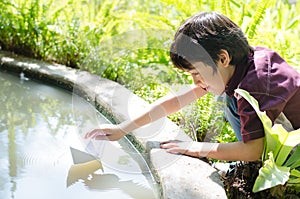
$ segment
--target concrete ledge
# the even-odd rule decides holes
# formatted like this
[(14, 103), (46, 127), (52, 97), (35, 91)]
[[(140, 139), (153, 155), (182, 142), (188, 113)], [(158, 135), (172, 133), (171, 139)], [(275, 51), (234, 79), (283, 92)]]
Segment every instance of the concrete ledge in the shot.
[[(159, 148), (159, 142), (169, 140), (180, 140), (191, 141), (191, 139), (176, 125), (166, 118), (160, 120), (139, 129), (133, 132), (127, 136), (136, 147), (146, 158), (162, 189), (161, 197), (169, 199), (178, 199), (182, 198), (186, 199), (203, 198), (227, 198), (220, 178), (215, 169), (205, 162), (198, 159), (180, 155), (176, 155), (170, 154)], [(120, 122), (128, 120), (149, 107), (149, 104), (119, 84), (84, 71), (68, 68), (62, 65), (55, 64), (51, 64), (15, 55), (8, 52), (0, 51), (0, 70), (9, 71), (18, 74), (22, 73), (27, 77), (36, 79), (59, 86), (82, 96), (99, 107), (107, 113), (107, 117), (113, 118), (114, 122)]]

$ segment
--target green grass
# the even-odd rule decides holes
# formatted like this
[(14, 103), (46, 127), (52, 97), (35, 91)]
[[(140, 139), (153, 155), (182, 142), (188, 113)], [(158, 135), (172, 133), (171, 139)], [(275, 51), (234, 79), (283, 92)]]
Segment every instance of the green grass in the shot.
[[(124, 84), (128, 88), (149, 102), (153, 101), (170, 91), (173, 85), (191, 83), (191, 78), (172, 67), (169, 60), (168, 50), (175, 31), (181, 22), (197, 12), (214, 10), (227, 15), (243, 29), (249, 39), (251, 45), (257, 45), (266, 46), (275, 50), (291, 64), (299, 69), (300, 63), (300, 23), (300, 3), (293, 5), (288, 4), (287, 1), (263, 0), (250, 0), (246, 3), (241, 0), (154, 0), (150, 1), (142, 0), (131, 1), (127, 0), (83, 0), (79, 1), (73, 0), (50, 0), (46, 1), (36, 0), (0, 0), (0, 43), (1, 49), (6, 50), (47, 61), (58, 63), (88, 71)], [(216, 141), (223, 142), (235, 140), (231, 128), (222, 118), (222, 113), (215, 115), (213, 111), (217, 107), (213, 97), (206, 96), (180, 112), (169, 117), (182, 126), (193, 139), (201, 141), (212, 132), (222, 131), (215, 139)]]

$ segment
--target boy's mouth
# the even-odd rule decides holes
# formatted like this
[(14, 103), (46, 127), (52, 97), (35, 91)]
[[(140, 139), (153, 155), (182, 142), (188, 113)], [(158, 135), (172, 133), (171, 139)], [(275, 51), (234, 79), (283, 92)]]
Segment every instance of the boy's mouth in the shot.
[(208, 87), (202, 87), (202, 89), (208, 92)]

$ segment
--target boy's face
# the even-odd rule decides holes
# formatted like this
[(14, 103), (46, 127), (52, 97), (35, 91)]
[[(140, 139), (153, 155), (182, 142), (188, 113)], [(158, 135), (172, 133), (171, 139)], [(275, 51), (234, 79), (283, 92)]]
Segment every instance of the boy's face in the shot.
[(216, 95), (220, 95), (225, 91), (225, 87), (229, 80), (231, 76), (229, 75), (233, 73), (230, 68), (226, 67), (224, 67), (220, 64), (217, 64), (217, 71), (214, 71), (212, 67), (207, 65), (200, 62), (199, 62), (195, 64), (194, 63), (195, 68), (191, 70), (187, 71), (188, 72), (192, 75), (194, 82), (195, 86), (199, 86), (208, 91)]

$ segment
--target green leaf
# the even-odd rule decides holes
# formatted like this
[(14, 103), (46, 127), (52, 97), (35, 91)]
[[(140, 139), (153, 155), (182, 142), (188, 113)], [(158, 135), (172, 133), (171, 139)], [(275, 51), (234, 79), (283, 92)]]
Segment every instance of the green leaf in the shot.
[(300, 184), (300, 178), (292, 178), (294, 179), (289, 179), (288, 183), (290, 184), (288, 185), (295, 184)]
[(290, 177), (288, 181), (288, 184), (300, 184), (300, 171), (295, 169), (293, 169), (292, 171), (291, 169)]
[[(291, 132), (287, 132), (282, 126), (283, 125), (274, 125), (273, 129), (272, 129), (273, 131), (278, 133), (279, 134), (279, 138), (282, 145), (276, 158), (276, 164), (279, 165), (283, 165), (286, 160), (286, 159), (294, 147), (300, 143), (300, 130), (296, 130)], [(299, 157), (298, 158), (299, 160)]]
[(300, 166), (300, 147), (297, 147), (296, 151), (290, 156), (284, 165), (284, 166), (288, 166), (292, 168), (292, 169), (296, 168)]
[(296, 169), (292, 169), (290, 175), (296, 177), (300, 178), (300, 171)]
[(290, 178), (288, 182), (290, 185), (293, 184), (299, 184), (300, 186), (300, 171), (295, 169), (293, 169), (292, 171), (291, 169), (291, 173)]
[(283, 185), (288, 181), (290, 173), (290, 169), (289, 167), (281, 166), (277, 166), (274, 160), (272, 151), (267, 155), (269, 155), (269, 159), (265, 161), (263, 167), (261, 167), (259, 171), (259, 175), (256, 179), (255, 183), (252, 190), (254, 193), (273, 187), (280, 184)]
[(265, 15), (267, 9), (271, 1), (269, 0), (262, 0), (258, 5), (256, 9), (256, 11), (252, 17), (252, 19), (248, 26), (246, 30), (247, 37), (250, 39), (251, 39), (255, 36), (256, 32), (256, 30), (259, 25), (263, 19)]
[(287, 29), (291, 29), (295, 27), (297, 24), (297, 22), (298, 24), (300, 20), (300, 16), (296, 16), (298, 17), (293, 18), (289, 23), (287, 27)]

